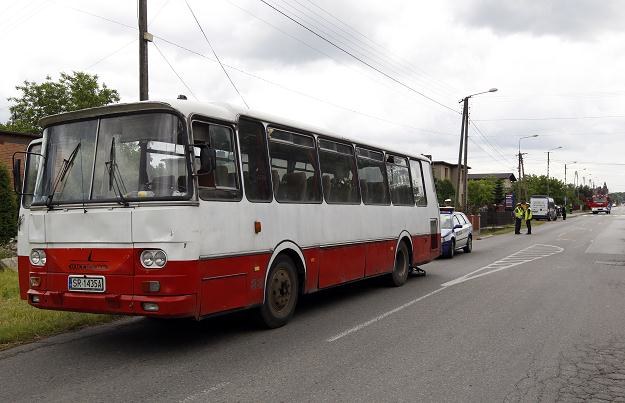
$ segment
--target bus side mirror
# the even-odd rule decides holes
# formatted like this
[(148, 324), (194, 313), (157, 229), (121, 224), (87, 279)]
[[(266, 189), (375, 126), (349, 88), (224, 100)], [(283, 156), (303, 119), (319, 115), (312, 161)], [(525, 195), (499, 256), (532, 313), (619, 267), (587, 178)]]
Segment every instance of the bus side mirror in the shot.
[(22, 160), (20, 159), (16, 159), (14, 153), (12, 162), (13, 164), (13, 179), (14, 189), (17, 194), (21, 196), (22, 194), (22, 187), (23, 179), (21, 169), (21, 164)]

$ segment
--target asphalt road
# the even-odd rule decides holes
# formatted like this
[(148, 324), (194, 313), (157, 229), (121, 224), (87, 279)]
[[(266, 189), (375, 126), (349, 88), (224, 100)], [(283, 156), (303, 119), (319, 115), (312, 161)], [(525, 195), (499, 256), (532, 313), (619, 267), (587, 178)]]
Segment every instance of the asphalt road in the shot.
[(258, 330), (245, 313), (198, 322), (133, 319), (62, 335), (0, 353), (0, 401), (178, 401), (182, 402), (205, 401), (528, 401), (625, 400), (625, 209), (615, 209), (611, 215), (585, 215), (534, 227), (533, 235), (501, 235), (474, 242), (474, 253), (460, 253), (451, 260), (438, 260), (423, 267), (429, 271), (427, 277), (413, 278), (402, 288), (388, 288), (376, 279), (325, 291), (303, 298), (293, 321), (283, 328), (270, 331)]

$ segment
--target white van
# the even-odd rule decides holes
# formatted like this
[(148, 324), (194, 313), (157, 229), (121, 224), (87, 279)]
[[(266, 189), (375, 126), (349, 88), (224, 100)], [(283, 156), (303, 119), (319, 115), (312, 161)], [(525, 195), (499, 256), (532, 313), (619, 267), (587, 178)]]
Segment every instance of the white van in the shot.
[(530, 209), (532, 213), (534, 219), (538, 220), (543, 219), (549, 221), (553, 221), (557, 220), (557, 216), (554, 199), (550, 197), (542, 195), (534, 195), (530, 197)]

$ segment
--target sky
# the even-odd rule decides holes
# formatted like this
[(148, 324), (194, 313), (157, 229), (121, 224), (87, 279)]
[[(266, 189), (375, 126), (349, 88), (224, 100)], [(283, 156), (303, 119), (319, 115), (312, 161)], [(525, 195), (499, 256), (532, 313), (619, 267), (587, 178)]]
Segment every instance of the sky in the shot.
[[(519, 145), (524, 154), (526, 174), (546, 175), (550, 149), (549, 176), (564, 180), (566, 163), (567, 183), (607, 184), (611, 191), (625, 191), (625, 9), (618, 0), (435, 0), (204, 0), (148, 0), (148, 30), (155, 38), (149, 45), (149, 99), (171, 99), (180, 94), (204, 102), (227, 102), (267, 112), (358, 140), (415, 154), (431, 155), (433, 159), (457, 164), (463, 97), (497, 87), (498, 91), (470, 97), (469, 173), (517, 172)], [(83, 71), (98, 75), (99, 80), (120, 93), (122, 103), (139, 100), (137, 2), (129, 0), (80, 1), (64, 0), (0, 0), (0, 46), (3, 56), (0, 78), (0, 123), (9, 119), (9, 98), (21, 95), (14, 87), (24, 81), (43, 82), (48, 75), (57, 80), (61, 72)], [(237, 89), (230, 82), (213, 54), (211, 45)]]

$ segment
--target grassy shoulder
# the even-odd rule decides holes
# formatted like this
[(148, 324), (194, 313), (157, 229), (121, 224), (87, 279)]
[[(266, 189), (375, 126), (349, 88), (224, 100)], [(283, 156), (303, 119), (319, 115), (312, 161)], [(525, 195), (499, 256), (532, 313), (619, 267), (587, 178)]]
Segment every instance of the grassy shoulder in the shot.
[(0, 350), (20, 344), (29, 342), (52, 335), (90, 325), (107, 322), (114, 320), (116, 316), (108, 315), (85, 314), (59, 311), (41, 310), (31, 306), (25, 301), (20, 299), (17, 273), (10, 270), (0, 270)]
[[(511, 225), (506, 225), (501, 227), (487, 228), (489, 227), (480, 229), (480, 237), (505, 234), (514, 232), (514, 224), (509, 224)], [(547, 221), (532, 220), (532, 228), (543, 225)], [(521, 228), (522, 233), (527, 230), (524, 222)]]

